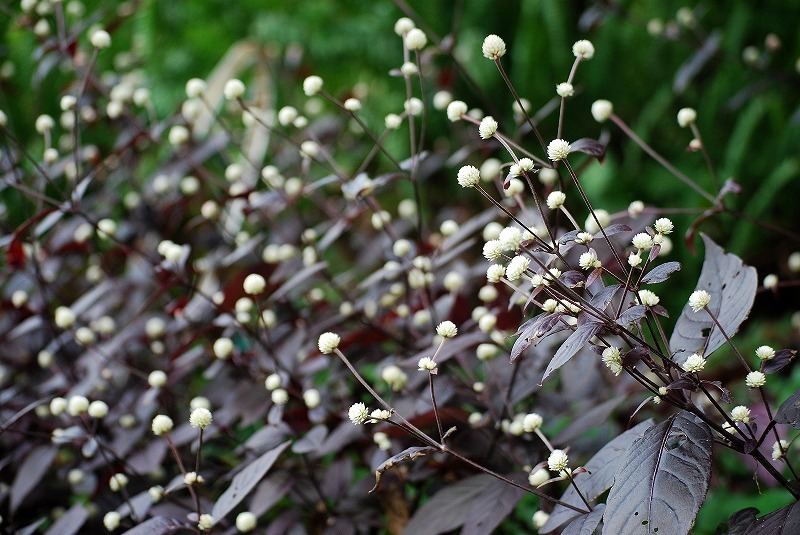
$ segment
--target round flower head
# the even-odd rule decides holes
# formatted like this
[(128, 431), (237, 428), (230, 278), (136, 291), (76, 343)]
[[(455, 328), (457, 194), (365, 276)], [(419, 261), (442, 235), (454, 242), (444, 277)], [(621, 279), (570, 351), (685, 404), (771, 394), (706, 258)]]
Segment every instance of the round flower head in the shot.
[(424, 32), (417, 28), (413, 28), (407, 32), (404, 39), (404, 43), (406, 47), (410, 50), (420, 50), (426, 46), (427, 42), (427, 38)]
[(775, 356), (775, 351), (771, 346), (764, 345), (759, 347), (754, 351), (760, 360), (772, 360)]
[(493, 136), (496, 132), (498, 127), (498, 123), (494, 118), (490, 116), (485, 116), (481, 121), (479, 125), (479, 134), (482, 139), (487, 139)]
[(75, 313), (68, 307), (63, 306), (59, 306), (55, 311), (54, 318), (55, 323), (59, 328), (64, 329), (68, 329), (74, 325), (76, 318)]
[(587, 270), (601, 267), (601, 261), (598, 259), (596, 251), (594, 249), (590, 249), (590, 250), (581, 254), (579, 258), (579, 266), (583, 269)]
[(543, 420), (542, 416), (537, 413), (529, 413), (524, 416), (523, 421), (523, 428), (525, 432), (529, 433), (533, 432), (538, 429), (543, 425)]
[(364, 423), (369, 417), (369, 411), (364, 403), (355, 403), (349, 408), (348, 415), (349, 418), (354, 425), (359, 425)]
[(266, 282), (263, 276), (256, 274), (249, 274), (245, 279), (243, 283), (243, 288), (246, 293), (251, 295), (255, 295), (259, 294), (263, 292), (266, 286)]
[(667, 218), (658, 218), (654, 223), (653, 228), (660, 234), (669, 234), (674, 231), (674, 226), (671, 220)]
[(503, 256), (503, 250), (502, 242), (496, 239), (494, 240), (490, 240), (486, 242), (483, 248), (483, 255), (488, 261), (493, 261)]
[(568, 456), (563, 450), (557, 449), (552, 451), (548, 458), (548, 468), (552, 471), (556, 472), (560, 472), (564, 470), (568, 467)]
[(235, 100), (240, 98), (244, 95), (246, 88), (244, 84), (241, 80), (237, 79), (230, 79), (225, 83), (223, 91), (224, 97), (228, 100)]
[(271, 391), (276, 389), (280, 387), (282, 383), (282, 380), (279, 374), (273, 373), (268, 376), (265, 380), (265, 388)]
[(574, 88), (572, 84), (567, 82), (562, 82), (564, 83), (559, 83), (556, 87), (556, 92), (560, 97), (564, 98), (572, 96), (574, 93)]
[(121, 473), (117, 473), (112, 475), (109, 481), (109, 487), (112, 491), (117, 492), (128, 484), (128, 478), (125, 474)]
[(109, 409), (108, 405), (104, 402), (100, 400), (95, 400), (90, 403), (87, 409), (87, 414), (93, 418), (100, 419), (104, 418), (108, 413)]
[(353, 112), (361, 110), (362, 106), (360, 101), (355, 98), (349, 98), (343, 103), (343, 107), (347, 110)]
[(172, 419), (168, 416), (162, 414), (158, 414), (153, 418), (151, 428), (154, 435), (159, 436), (172, 430), (174, 424)]
[(745, 381), (746, 385), (750, 388), (757, 388), (762, 386), (766, 383), (766, 378), (765, 374), (759, 371), (754, 371), (747, 374)]
[(697, 112), (692, 108), (683, 108), (678, 111), (677, 117), (677, 121), (680, 127), (684, 128), (696, 122)]
[(605, 121), (610, 118), (613, 113), (613, 104), (607, 100), (602, 99), (594, 102), (591, 107), (591, 113), (593, 117), (596, 121), (601, 123)]
[(632, 266), (633, 267), (637, 267), (642, 264), (642, 260), (641, 256), (638, 252), (636, 253), (631, 253), (629, 256), (628, 260), (628, 264)]
[(336, 349), (337, 349), (341, 339), (337, 334), (331, 332), (327, 332), (319, 336), (318, 342), (318, 347), (321, 353), (326, 354), (330, 354)]
[(690, 372), (699, 372), (703, 370), (706, 364), (706, 360), (700, 353), (691, 354), (681, 366), (685, 371)]
[(251, 531), (256, 527), (257, 523), (257, 519), (256, 515), (249, 511), (245, 511), (238, 514), (235, 521), (235, 524), (238, 531), (243, 533)]
[(108, 48), (111, 44), (111, 38), (107, 31), (101, 30), (96, 30), (91, 34), (90, 41), (92, 46), (98, 49)]
[(199, 518), (198, 524), (198, 528), (202, 531), (208, 530), (212, 528), (214, 524), (214, 519), (212, 515), (208, 514), (201, 514)]
[(541, 468), (536, 471), (531, 471), (528, 477), (528, 481), (531, 486), (537, 487), (550, 479), (549, 473), (545, 468)]
[(770, 274), (765, 276), (763, 280), (763, 287), (767, 289), (774, 290), (777, 286), (779, 282), (778, 276), (774, 274)]
[(234, 346), (233, 341), (229, 338), (219, 338), (214, 342), (213, 347), (213, 352), (217, 359), (224, 359), (228, 358), (231, 354), (233, 350)]
[(538, 510), (533, 514), (532, 519), (532, 523), (536, 529), (540, 529), (546, 524), (549, 519), (549, 514), (544, 511)]
[(409, 115), (416, 116), (420, 115), (424, 109), (424, 105), (422, 101), (416, 97), (412, 97), (404, 102), (404, 109)]
[(160, 370), (153, 370), (148, 376), (148, 385), (153, 388), (159, 388), (164, 386), (167, 382), (167, 375), (164, 371)]
[(314, 389), (309, 389), (304, 391), (302, 395), (305, 405), (310, 409), (316, 408), (320, 404), (321, 400), (321, 396), (318, 390)]
[(482, 50), (483, 56), (487, 58), (487, 59), (496, 60), (503, 56), (506, 52), (506, 45), (502, 38), (494, 34), (490, 34), (483, 40)]
[(710, 303), (711, 299), (711, 295), (707, 291), (703, 290), (697, 290), (691, 294), (688, 302), (690, 306), (694, 312), (698, 312), (704, 308)]
[(317, 94), (321, 89), (323, 85), (323, 80), (318, 76), (312, 75), (304, 79), (303, 84), (303, 90), (307, 97), (313, 96)]
[(553, 161), (563, 160), (567, 158), (571, 149), (571, 145), (566, 141), (562, 139), (555, 139), (548, 144), (547, 150), (548, 158)]
[(516, 227), (505, 227), (500, 233), (497, 239), (498, 239), (505, 250), (515, 250), (520, 244), (522, 242), (523, 236), (522, 232)]
[(530, 261), (529, 259), (523, 256), (515, 256), (509, 263), (506, 269), (506, 278), (510, 281), (519, 279), (525, 272), (528, 268)]
[(78, 395), (69, 397), (67, 408), (67, 412), (73, 416), (77, 416), (87, 411), (90, 403), (86, 397)]
[(486, 274), (488, 282), (495, 283), (499, 282), (505, 273), (505, 267), (499, 264), (492, 264), (487, 270)]
[(103, 524), (107, 531), (111, 532), (117, 529), (121, 521), (122, 517), (120, 513), (116, 511), (110, 511), (104, 515), (103, 520)]
[(188, 80), (186, 84), (185, 91), (188, 98), (197, 98), (201, 96), (205, 93), (206, 89), (206, 83), (204, 80), (197, 78), (193, 78)]
[(652, 237), (648, 234), (643, 232), (635, 235), (632, 239), (632, 243), (637, 250), (641, 251), (645, 251), (651, 249), (653, 245), (653, 241)]
[(437, 334), (445, 338), (451, 338), (457, 335), (457, 327), (453, 322), (449, 321), (444, 321), (437, 326), (436, 330)]
[(210, 425), (213, 419), (211, 411), (205, 408), (197, 408), (192, 411), (190, 415), (189, 421), (191, 426), (195, 428), (203, 429)]
[(588, 60), (592, 58), (595, 50), (593, 45), (590, 41), (586, 40), (579, 40), (573, 44), (572, 51), (575, 57)]
[(384, 122), (387, 129), (392, 130), (398, 129), (402, 123), (402, 117), (396, 114), (390, 113), (385, 118)]
[(428, 357), (422, 357), (418, 363), (418, 371), (431, 371), (435, 370), (437, 366), (435, 362), (432, 358)]
[(285, 389), (281, 388), (277, 388), (271, 392), (271, 398), (272, 402), (276, 405), (284, 405), (289, 402), (289, 397), (288, 393)]
[(468, 187), (475, 187), (480, 181), (480, 171), (476, 167), (469, 165), (460, 168), (457, 175), (457, 180), (460, 186), (467, 188)]
[(462, 101), (458, 100), (454, 100), (448, 104), (446, 111), (447, 116), (450, 121), (455, 122), (461, 120), (462, 116), (466, 115), (468, 111), (468, 107), (466, 103)]
[(782, 440), (773, 442), (772, 454), (772, 458), (775, 462), (784, 456), (788, 450), (790, 443), (786, 440)]
[(618, 376), (623, 370), (622, 360), (619, 348), (611, 346), (603, 350), (602, 355), (602, 360), (615, 376)]
[(395, 33), (400, 36), (407, 34), (410, 30), (415, 28), (415, 24), (411, 18), (403, 17), (398, 19), (395, 23), (394, 28)]
[(641, 290), (637, 293), (643, 305), (650, 307), (656, 306), (659, 303), (660, 299), (655, 293), (649, 290)]
[(737, 406), (732, 409), (731, 414), (732, 420), (739, 422), (746, 423), (750, 422), (750, 409), (745, 406)]
[(564, 203), (566, 199), (566, 194), (560, 191), (553, 191), (547, 196), (546, 203), (549, 209), (555, 210), (561, 207)]

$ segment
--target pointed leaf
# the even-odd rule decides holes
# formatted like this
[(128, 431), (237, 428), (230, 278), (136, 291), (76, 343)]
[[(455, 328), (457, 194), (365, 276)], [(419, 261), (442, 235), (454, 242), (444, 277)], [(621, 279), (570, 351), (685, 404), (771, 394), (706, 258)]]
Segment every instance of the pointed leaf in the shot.
[(778, 423), (790, 424), (794, 429), (800, 429), (800, 389), (792, 394), (789, 398), (782, 403), (775, 416), (775, 421)]
[(174, 519), (157, 516), (146, 521), (123, 533), (123, 535), (163, 535), (177, 532), (181, 524), (178, 520)]
[(463, 525), (475, 503), (475, 498), (481, 496), (487, 487), (491, 485), (494, 480), (491, 476), (484, 474), (479, 474), (446, 486), (420, 507), (410, 520), (403, 531), (403, 535), (436, 535), (450, 531)]
[(28, 455), (19, 467), (15, 478), (10, 490), (10, 510), (15, 511), (25, 498), (39, 483), (49, 468), (58, 451), (58, 446), (49, 444), (39, 446), (33, 449)]
[(800, 502), (795, 502), (755, 520), (747, 535), (795, 535), (800, 532)]
[(88, 518), (89, 514), (86, 508), (79, 504), (75, 504), (54, 523), (45, 533), (45, 535), (72, 535), (79, 532), (81, 528)]
[(596, 529), (601, 522), (605, 508), (605, 504), (598, 504), (591, 513), (581, 515), (570, 523), (562, 532), (561, 535), (593, 535)]
[(501, 480), (493, 479), (473, 500), (469, 511), (464, 521), (463, 528), (459, 535), (484, 535), (493, 532), (508, 516), (513, 510), (525, 492), (524, 491)]
[(728, 520), (720, 524), (717, 528), (716, 533), (720, 535), (746, 535), (751, 533), (751, 529), (759, 512), (756, 508), (750, 507), (736, 512), (731, 515)]
[(211, 513), (215, 521), (220, 521), (255, 487), (266, 474), (281, 454), (291, 442), (287, 440), (281, 444), (254, 460), (238, 473), (234, 477), (230, 485), (215, 503)]
[(599, 141), (589, 138), (582, 138), (570, 143), (570, 153), (575, 152), (580, 152), (595, 157), (601, 162), (605, 159), (606, 147)]
[(378, 489), (380, 484), (383, 473), (397, 465), (399, 462), (410, 461), (423, 456), (434, 453), (438, 450), (432, 447), (411, 447), (391, 457), (379, 465), (375, 472), (376, 481), (374, 486), (369, 492), (373, 492)]
[(617, 293), (621, 291), (623, 287), (621, 284), (615, 284), (603, 288), (591, 297), (590, 304), (594, 307), (600, 310), (605, 310), (615, 297)]
[[(633, 442), (643, 435), (645, 431), (653, 425), (653, 419), (648, 419), (619, 435), (604, 446), (585, 464), (586, 472), (580, 473), (574, 476), (575, 481), (586, 498), (591, 501), (611, 487), (614, 482), (614, 477), (625, 453)], [(547, 523), (540, 529), (540, 533), (546, 534), (582, 515), (561, 505), (556, 505), (551, 513)], [(569, 486), (559, 500), (577, 507), (586, 507), (573, 486)]]
[(594, 336), (603, 330), (603, 324), (592, 321), (586, 321), (585, 323), (579, 324), (573, 332), (559, 348), (546, 369), (540, 382), (541, 384), (555, 371), (565, 364)]
[(626, 310), (617, 318), (616, 323), (626, 328), (628, 324), (635, 322), (642, 319), (645, 315), (647, 311), (647, 308), (641, 305), (636, 305), (631, 307)]
[(683, 412), (650, 429), (631, 445), (622, 460), (606, 503), (603, 534), (626, 534), (630, 533), (684, 535), (689, 533), (701, 505), (705, 499), (711, 472), (712, 432), (706, 424), (690, 413)]
[(789, 364), (796, 354), (797, 350), (785, 349), (777, 351), (772, 359), (765, 360), (761, 362), (761, 371), (766, 374), (777, 372)]
[[(732, 254), (726, 254), (723, 249), (706, 236), (702, 235), (706, 249), (705, 258), (697, 288), (708, 291), (711, 296), (711, 301), (708, 306), (728, 336), (732, 337), (749, 314), (753, 304), (758, 284), (756, 269), (743, 264), (740, 258)], [(705, 311), (693, 312), (687, 302), (678, 319), (670, 341), (670, 346), (675, 356), (676, 362), (680, 364), (691, 354), (699, 350), (707, 356), (726, 343), (725, 337)]]
[(645, 284), (654, 284), (666, 281), (670, 277), (672, 273), (679, 271), (681, 268), (681, 263), (674, 261), (672, 262), (667, 262), (653, 268), (642, 278), (641, 282)]
[[(626, 232), (630, 232), (632, 231), (631, 227), (625, 224), (613, 224), (603, 228), (605, 235), (610, 237), (614, 235)], [(598, 232), (599, 236), (597, 237), (601, 237), (602, 233)]]

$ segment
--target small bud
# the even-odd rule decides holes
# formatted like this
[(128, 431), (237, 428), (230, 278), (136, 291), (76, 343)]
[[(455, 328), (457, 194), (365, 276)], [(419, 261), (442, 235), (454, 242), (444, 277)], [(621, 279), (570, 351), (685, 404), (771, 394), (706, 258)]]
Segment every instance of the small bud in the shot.
[(108, 32), (101, 30), (97, 30), (92, 33), (90, 38), (90, 42), (95, 48), (100, 49), (108, 48), (111, 44), (111, 38)]
[(613, 105), (610, 101), (601, 99), (594, 102), (591, 107), (591, 113), (593, 117), (596, 121), (601, 123), (605, 121), (610, 118), (613, 113)]
[(340, 336), (334, 333), (330, 332), (326, 332), (321, 335), (318, 340), (318, 347), (321, 353), (326, 354), (332, 353), (338, 346), (341, 340)]
[(490, 34), (484, 40), (482, 46), (482, 52), (484, 57), (492, 60), (496, 60), (506, 54), (506, 45), (502, 38), (496, 35)]

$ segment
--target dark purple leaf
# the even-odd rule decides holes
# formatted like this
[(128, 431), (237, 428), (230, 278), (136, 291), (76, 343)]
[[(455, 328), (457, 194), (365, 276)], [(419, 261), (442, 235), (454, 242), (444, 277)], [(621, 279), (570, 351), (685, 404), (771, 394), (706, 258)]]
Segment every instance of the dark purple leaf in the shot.
[(670, 277), (672, 273), (679, 271), (681, 268), (681, 263), (674, 261), (672, 262), (667, 262), (657, 266), (652, 269), (642, 278), (641, 282), (645, 284), (654, 284), (664, 282)]
[(570, 523), (562, 532), (561, 535), (593, 535), (598, 526), (601, 522), (605, 508), (605, 504), (598, 504), (591, 513), (581, 515)]
[(714, 30), (705, 40), (702, 45), (677, 71), (673, 83), (673, 89), (676, 94), (680, 94), (684, 92), (696, 75), (698, 75), (704, 67), (718, 51), (722, 38), (721, 34), (718, 30)]
[(587, 321), (581, 325), (579, 320), (579, 324), (570, 336), (565, 340), (549, 363), (540, 381), (540, 386), (548, 377), (548, 376), (565, 364), (594, 336), (603, 330), (603, 324), (593, 321)]
[(638, 346), (633, 348), (629, 351), (623, 356), (623, 365), (628, 367), (636, 365), (640, 360), (644, 358), (649, 354), (649, 350), (643, 346)]
[(775, 421), (778, 423), (790, 424), (794, 429), (800, 429), (800, 390), (797, 390), (787, 399), (782, 403), (775, 416)]
[(10, 490), (10, 502), (9, 507), (12, 512), (16, 510), (18, 506), (22, 504), (25, 498), (39, 483), (49, 468), (58, 451), (58, 446), (50, 444), (38, 446), (32, 450), (18, 468), (16, 475)]
[(181, 523), (174, 519), (157, 516), (148, 520), (125, 532), (123, 535), (162, 535), (176, 532)]
[(687, 377), (682, 377), (675, 380), (665, 387), (669, 390), (686, 390), (694, 393), (697, 389), (697, 385), (691, 378)]
[(653, 313), (663, 317), (669, 317), (669, 315), (667, 311), (664, 307), (660, 305), (658, 305), (650, 307), (650, 309)]
[[(697, 290), (705, 290), (712, 296), (708, 308), (713, 313), (728, 336), (732, 337), (749, 314), (757, 291), (758, 281), (755, 268), (743, 264), (741, 259), (732, 254), (726, 254), (723, 249), (706, 236), (701, 234), (706, 246), (705, 260), (697, 286)], [(700, 352), (707, 356), (726, 343), (725, 337), (716, 326), (706, 311), (702, 310), (695, 313), (687, 302), (678, 319), (670, 340), (670, 346), (677, 363), (681, 364), (691, 353)]]
[(759, 512), (756, 508), (751, 507), (736, 512), (731, 515), (728, 520), (722, 523), (717, 527), (716, 534), (721, 535), (747, 535), (751, 533), (751, 529)]
[(238, 505), (266, 474), (280, 455), (292, 441), (286, 441), (249, 463), (245, 468), (235, 475), (230, 485), (215, 503), (211, 513), (217, 523), (220, 520)]
[(640, 305), (636, 305), (629, 308), (622, 313), (616, 321), (616, 323), (626, 328), (630, 322), (631, 323), (641, 320), (645, 315), (647, 311), (647, 307)]
[(510, 356), (510, 361), (513, 363), (531, 344), (535, 343), (537, 339), (542, 337), (549, 333), (552, 328), (559, 322), (562, 315), (558, 313), (543, 313), (525, 322), (518, 331), (519, 337), (514, 344)]
[(524, 494), (524, 491), (501, 480), (493, 479), (473, 501), (463, 525), (460, 535), (484, 535), (492, 532), (508, 517)]
[(605, 310), (615, 297), (617, 293), (621, 291), (623, 287), (621, 284), (615, 284), (603, 288), (591, 297), (590, 304), (594, 307), (600, 310)]
[(589, 287), (600, 278), (603, 273), (602, 267), (594, 269), (587, 278), (585, 285)]
[(711, 472), (712, 432), (706, 424), (690, 413), (682, 412), (659, 425), (649, 428), (642, 437), (636, 440), (621, 459), (620, 467), (608, 497), (604, 517), (604, 531), (608, 533), (634, 533), (684, 535), (690, 532), (700, 507), (705, 499)]
[(397, 454), (394, 455), (379, 465), (375, 472), (375, 485), (370, 491), (370, 493), (378, 490), (383, 473), (397, 465), (399, 462), (410, 461), (423, 456), (434, 453), (438, 450), (432, 447), (410, 447)]
[(576, 152), (580, 152), (596, 158), (601, 162), (605, 159), (606, 146), (596, 140), (589, 138), (582, 138), (570, 143), (570, 153)]
[(250, 500), (248, 509), (258, 517), (265, 513), (276, 503), (287, 494), (294, 481), (290, 475), (286, 472), (277, 472), (268, 476), (259, 484)]
[[(625, 453), (633, 442), (643, 435), (646, 430), (653, 425), (653, 421), (649, 419), (619, 435), (604, 446), (585, 464), (586, 472), (577, 473), (574, 477), (575, 481), (588, 501), (593, 500), (613, 485), (616, 472)], [(582, 514), (557, 504), (551, 513), (547, 523), (539, 530), (543, 534), (549, 533), (566, 524)], [(569, 486), (559, 500), (577, 507), (586, 507), (574, 487)]]
[[(631, 232), (631, 227), (625, 224), (614, 224), (608, 226), (603, 229), (606, 235), (610, 237), (617, 234), (627, 232)], [(600, 238), (602, 235), (602, 233), (598, 232)]]
[(559, 278), (567, 287), (572, 288), (584, 285), (586, 280), (585, 276), (580, 271), (574, 270), (570, 270), (563, 273)]
[(618, 397), (612, 398), (591, 408), (578, 417), (573, 420), (565, 427), (552, 439), (552, 443), (559, 445), (566, 445), (600, 424), (606, 421), (615, 408), (622, 402), (622, 398)]
[(472, 508), (477, 505), (476, 499), (482, 497), (486, 489), (491, 486), (494, 480), (491, 476), (484, 474), (479, 474), (448, 485), (438, 492), (420, 507), (412, 517), (402, 533), (406, 535), (436, 535), (447, 532), (462, 526), (469, 515)]
[(79, 531), (88, 517), (88, 511), (80, 504), (75, 504), (54, 523), (45, 533), (45, 535), (73, 535)]
[(731, 403), (733, 400), (731, 392), (727, 388), (723, 387), (721, 382), (717, 381), (701, 380), (702, 385), (707, 388), (712, 387), (720, 391), (721, 395), (720, 399), (725, 403)]
[(796, 354), (796, 350), (787, 349), (783, 349), (776, 352), (774, 358), (767, 360), (763, 360), (761, 363), (761, 371), (766, 374), (777, 372), (789, 364)]
[(795, 502), (755, 520), (746, 535), (795, 535), (800, 533), (800, 502)]
[(301, 454), (309, 453), (317, 450), (322, 444), (328, 433), (327, 427), (324, 425), (317, 425), (309, 431), (299, 440), (292, 445), (292, 450), (294, 453)]
[(563, 246), (569, 244), (570, 242), (574, 244), (575, 242), (575, 238), (583, 231), (579, 229), (570, 231), (558, 238), (558, 243)]

